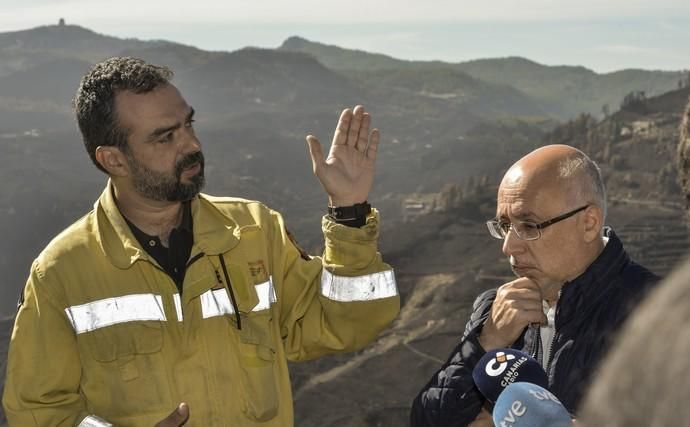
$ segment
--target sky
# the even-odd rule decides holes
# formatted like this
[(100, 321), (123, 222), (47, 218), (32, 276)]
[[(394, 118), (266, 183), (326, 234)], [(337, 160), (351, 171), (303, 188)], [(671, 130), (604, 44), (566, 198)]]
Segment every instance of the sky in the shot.
[(630, 68), (674, 70), (690, 69), (690, 0), (395, 0), (350, 0), (346, 1), (314, 0), (107, 0), (0, 0), (0, 32), (13, 31), (57, 23), (59, 18), (104, 34), (126, 38), (163, 39), (191, 45), (208, 50), (235, 50), (248, 46), (276, 48), (287, 38), (296, 35), (318, 42), (390, 55), (402, 59), (457, 62), (482, 58), (521, 56), (548, 65), (581, 65), (601, 73)]

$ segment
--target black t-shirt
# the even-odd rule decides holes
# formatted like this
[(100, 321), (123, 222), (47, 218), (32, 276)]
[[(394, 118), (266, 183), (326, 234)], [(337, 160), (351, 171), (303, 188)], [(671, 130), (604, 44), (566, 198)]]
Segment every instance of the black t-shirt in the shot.
[(158, 236), (152, 236), (145, 233), (126, 218), (125, 219), (137, 240), (150, 256), (156, 260), (160, 266), (174, 281), (181, 295), (188, 261), (193, 243), (193, 228), (191, 212), (191, 202), (183, 202), (183, 214), (180, 226), (171, 230), (167, 248), (162, 244)]

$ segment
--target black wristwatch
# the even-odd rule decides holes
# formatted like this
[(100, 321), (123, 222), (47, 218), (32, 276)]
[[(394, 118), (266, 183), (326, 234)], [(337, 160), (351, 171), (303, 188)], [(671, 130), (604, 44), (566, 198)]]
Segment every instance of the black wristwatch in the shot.
[(337, 223), (352, 227), (360, 227), (366, 224), (367, 217), (371, 212), (371, 206), (366, 200), (365, 202), (356, 204), (349, 206), (336, 207), (332, 206), (328, 206), (328, 213)]

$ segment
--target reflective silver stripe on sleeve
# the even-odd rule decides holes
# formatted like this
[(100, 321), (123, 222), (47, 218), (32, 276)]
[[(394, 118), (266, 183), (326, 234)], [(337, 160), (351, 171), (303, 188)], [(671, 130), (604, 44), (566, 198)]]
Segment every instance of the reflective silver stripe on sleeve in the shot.
[(93, 415), (88, 415), (90, 416), (85, 417), (77, 427), (112, 427), (113, 425), (98, 417)]
[[(226, 289), (223, 288), (219, 289), (212, 289), (205, 292), (200, 296), (202, 312), (203, 319), (220, 316), (227, 314), (234, 314), (235, 312)], [(255, 288), (259, 302), (252, 310), (255, 312), (269, 309), (271, 305), (275, 303), (277, 300), (271, 277), (269, 281), (256, 285)]]
[(351, 277), (334, 275), (325, 268), (322, 270), (321, 291), (322, 295), (329, 299), (340, 302), (370, 301), (392, 297), (398, 295), (397, 287), (393, 269), (367, 275)]
[(116, 324), (135, 321), (167, 321), (163, 307), (161, 296), (152, 294), (133, 294), (123, 296), (104, 299), (66, 308), (65, 311), (76, 333), (79, 334), (95, 330)]
[(173, 295), (174, 306), (175, 305), (176, 314), (178, 322), (182, 322), (183, 320), (182, 308), (180, 295), (181, 294), (177, 293)]

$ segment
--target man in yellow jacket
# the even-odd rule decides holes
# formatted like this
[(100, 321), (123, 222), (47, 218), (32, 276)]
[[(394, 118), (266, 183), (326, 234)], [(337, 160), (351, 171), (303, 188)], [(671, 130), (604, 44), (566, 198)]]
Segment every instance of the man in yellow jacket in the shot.
[(399, 298), (393, 273), (377, 253), (378, 214), (365, 202), (372, 184), (379, 133), (370, 130), (371, 119), (361, 106), (342, 111), (327, 160), (316, 137), (306, 137), (315, 172), (329, 196), (330, 208), (322, 223), (326, 248), (322, 258), (307, 256), (292, 241), (279, 214), (258, 202), (234, 198), (216, 198), (199, 193), (204, 183), (204, 159), (193, 127), (193, 111), (170, 80), (172, 73), (167, 69), (122, 56), (96, 64), (82, 80), (75, 101), (77, 117), (87, 151), (95, 165), (110, 177), (94, 209), (55, 238), (33, 263), (11, 339), (3, 403), (10, 426), (183, 426), (289, 426), (294, 423), (287, 360), (306, 360), (332, 352), (360, 349), (368, 343), (398, 314)]

